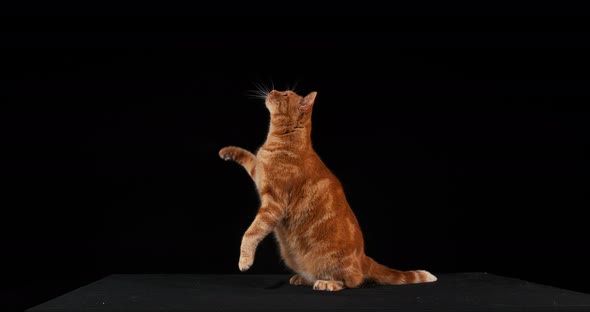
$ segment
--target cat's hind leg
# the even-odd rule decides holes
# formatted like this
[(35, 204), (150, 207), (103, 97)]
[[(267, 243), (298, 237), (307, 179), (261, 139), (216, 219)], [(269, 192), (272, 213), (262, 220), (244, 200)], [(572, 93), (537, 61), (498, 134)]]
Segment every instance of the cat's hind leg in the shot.
[(222, 159), (226, 160), (231, 160), (236, 162), (243, 166), (249, 174), (253, 177), (254, 173), (254, 169), (256, 165), (256, 156), (250, 152), (242, 148), (233, 146), (228, 146), (223, 148), (219, 151), (219, 155)]

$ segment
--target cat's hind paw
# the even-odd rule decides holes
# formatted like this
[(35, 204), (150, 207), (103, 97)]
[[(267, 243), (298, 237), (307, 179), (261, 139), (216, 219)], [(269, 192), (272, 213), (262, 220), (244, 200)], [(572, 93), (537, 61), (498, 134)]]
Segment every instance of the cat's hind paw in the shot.
[(308, 286), (312, 286), (312, 284), (305, 280), (305, 279), (298, 275), (295, 275), (290, 278), (289, 282), (291, 285), (295, 285), (300, 286), (298, 285)]
[(343, 283), (338, 281), (318, 280), (314, 283), (313, 288), (314, 290), (331, 291), (338, 291), (344, 289)]

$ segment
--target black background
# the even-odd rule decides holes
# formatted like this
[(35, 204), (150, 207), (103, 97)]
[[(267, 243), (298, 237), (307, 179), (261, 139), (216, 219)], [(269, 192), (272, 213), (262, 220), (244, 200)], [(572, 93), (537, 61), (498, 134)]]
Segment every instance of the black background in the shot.
[[(453, 27), (442, 27), (448, 19), (379, 19), (377, 25), (361, 27), (345, 17), (343, 26), (293, 30), (259, 23), (242, 31), (219, 31), (205, 23), (183, 23), (171, 18), (155, 27), (141, 24), (145, 18), (130, 27), (63, 23), (58, 27), (48, 27), (49, 23), (22, 23), (4, 32), (1, 124), (3, 197), (1, 237), (3, 305), (20, 308), (32, 306), (112, 273), (239, 273), (237, 266), (241, 236), (253, 218), (259, 203), (254, 185), (242, 167), (219, 159), (216, 152), (225, 145), (237, 145), (253, 151), (264, 141), (269, 119), (262, 101), (247, 97), (257, 82), (283, 89), (294, 86), (301, 94), (318, 91), (313, 117), (313, 140), (317, 153), (340, 179), (365, 234), (367, 255), (397, 269), (427, 269), (434, 273), (482, 271), (589, 293), (588, 221), (583, 214), (588, 207), (587, 122), (589, 55), (588, 33), (567, 19), (491, 19), (495, 23), (475, 25), (453, 19)], [(271, 236), (259, 246), (255, 263), (248, 273), (286, 273)]]

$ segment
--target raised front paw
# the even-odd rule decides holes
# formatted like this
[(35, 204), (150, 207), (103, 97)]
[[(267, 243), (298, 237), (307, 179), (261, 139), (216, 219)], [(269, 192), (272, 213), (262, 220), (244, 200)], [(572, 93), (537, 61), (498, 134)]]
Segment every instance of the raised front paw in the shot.
[(223, 159), (227, 161), (228, 160), (234, 160), (236, 155), (236, 147), (230, 146), (229, 146), (222, 148), (219, 152), (219, 156)]
[(254, 259), (252, 256), (249, 256), (241, 255), (239, 261), (239, 268), (242, 272), (246, 271), (252, 266)]

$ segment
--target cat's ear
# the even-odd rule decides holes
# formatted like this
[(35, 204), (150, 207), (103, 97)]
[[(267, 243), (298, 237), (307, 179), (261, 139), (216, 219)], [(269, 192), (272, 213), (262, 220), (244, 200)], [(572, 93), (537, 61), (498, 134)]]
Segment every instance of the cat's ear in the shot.
[(317, 93), (317, 92), (314, 91), (310, 93), (301, 100), (301, 105), (300, 103), (299, 109), (304, 112), (309, 112), (314, 104)]

